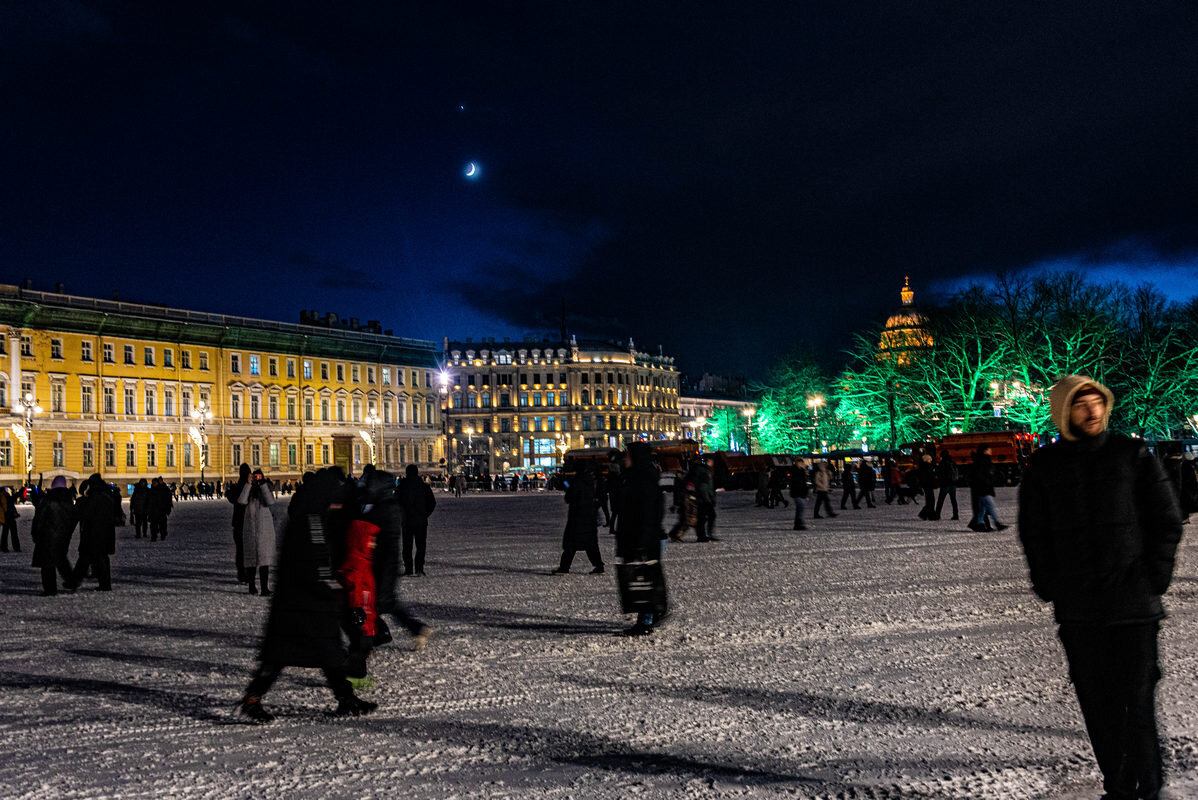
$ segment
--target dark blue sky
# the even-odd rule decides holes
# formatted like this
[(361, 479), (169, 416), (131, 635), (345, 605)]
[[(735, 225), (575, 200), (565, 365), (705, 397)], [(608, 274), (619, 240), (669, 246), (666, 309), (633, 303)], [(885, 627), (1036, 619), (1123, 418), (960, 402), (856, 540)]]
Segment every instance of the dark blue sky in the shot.
[[(1153, 280), (1177, 300), (1198, 294), (1198, 8), (1192, 3), (962, 3), (452, 2), (151, 2), (48, 0), (0, 6), (1, 165), (0, 278), (88, 294), (293, 321), (303, 307), (381, 321), (398, 334), (433, 339), (557, 331), (563, 297), (570, 333), (627, 338), (677, 356), (683, 370), (761, 375), (779, 353), (806, 340), (827, 356), (896, 305), (903, 274), (927, 301), (978, 275), (1065, 265), (1092, 271), (1098, 279)], [(482, 166), (478, 181), (462, 175), (470, 160)]]

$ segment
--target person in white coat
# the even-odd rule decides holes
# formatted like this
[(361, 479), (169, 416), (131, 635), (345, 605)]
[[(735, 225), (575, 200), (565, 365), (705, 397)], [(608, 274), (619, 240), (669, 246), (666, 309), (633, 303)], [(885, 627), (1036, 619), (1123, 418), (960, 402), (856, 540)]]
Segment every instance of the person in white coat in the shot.
[(268, 597), (272, 594), (268, 587), (269, 567), (275, 564), (276, 550), (275, 528), (271, 508), (274, 500), (270, 481), (266, 479), (262, 471), (258, 469), (254, 471), (250, 479), (243, 488), (238, 501), (245, 506), (243, 537), (243, 561), (250, 594), (259, 594), (255, 581), (255, 567), (260, 578), (262, 595)]

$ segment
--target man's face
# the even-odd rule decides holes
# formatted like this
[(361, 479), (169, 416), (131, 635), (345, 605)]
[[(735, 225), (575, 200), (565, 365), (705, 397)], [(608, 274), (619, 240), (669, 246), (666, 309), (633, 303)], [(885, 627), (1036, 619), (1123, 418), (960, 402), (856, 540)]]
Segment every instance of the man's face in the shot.
[(1071, 406), (1070, 415), (1070, 421), (1073, 428), (1087, 436), (1094, 437), (1103, 431), (1106, 408), (1105, 398), (1099, 394), (1084, 394), (1074, 399)]

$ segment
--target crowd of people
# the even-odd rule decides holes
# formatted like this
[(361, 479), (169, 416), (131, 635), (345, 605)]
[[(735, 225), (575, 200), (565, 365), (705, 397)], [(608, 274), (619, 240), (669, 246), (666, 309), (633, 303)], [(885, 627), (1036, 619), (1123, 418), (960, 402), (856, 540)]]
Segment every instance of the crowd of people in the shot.
[[(1198, 511), (1198, 471), (1190, 455), (1164, 463), (1139, 441), (1107, 430), (1114, 396), (1106, 386), (1083, 376), (1067, 376), (1051, 390), (1051, 409), (1062, 438), (1032, 454), (1020, 486), (1019, 533), (1036, 595), (1055, 606), (1060, 639), (1109, 798), (1156, 798), (1162, 782), (1161, 755), (1156, 735), (1154, 690), (1159, 675), (1157, 641), (1184, 515)], [(273, 718), (261, 702), (284, 667), (320, 668), (337, 701), (335, 715), (369, 714), (376, 706), (353, 691), (367, 678), (369, 654), (393, 639), (386, 618), (405, 627), (420, 650), (434, 631), (404, 608), (396, 592), (399, 575), (424, 576), (428, 520), (437, 503), (429, 483), (412, 464), (402, 479), (368, 466), (356, 480), (335, 467), (307, 473), (294, 488), (282, 525), (276, 527), (274, 511), (281, 494), (263, 473), (244, 464), (223, 495), (231, 504), (235, 578), (271, 601), (256, 670), (237, 707), (245, 719), (261, 724)], [(593, 575), (606, 573), (598, 536), (601, 524), (613, 531), (618, 566), (654, 564), (662, 584), (653, 605), (640, 607), (628, 636), (649, 636), (670, 615), (661, 565), (668, 542), (682, 542), (692, 528), (699, 542), (717, 542), (713, 461), (702, 456), (675, 472), (672, 491), (665, 491), (649, 445), (634, 441), (608, 472), (595, 467), (574, 474), (565, 485), (567, 518), (556, 575), (568, 575), (577, 551), (586, 552)], [(879, 482), (884, 504), (919, 505), (920, 520), (960, 519), (955, 489), (963, 481), (971, 491), (970, 530), (1005, 530), (995, 511), (995, 474), (988, 446), (980, 447), (964, 475), (949, 453), (925, 452), (916, 468), (903, 473), (893, 460), (804, 461), (757, 475), (757, 504), (769, 508), (794, 506), (794, 530), (807, 530), (806, 505), (814, 497), (811, 518), (837, 517), (830, 493), (840, 487), (840, 512), (876, 508)], [(88, 576), (109, 591), (116, 528), (125, 523), (119, 492), (95, 473), (77, 488), (56, 476), (47, 491), (33, 487), (33, 565), (41, 570), (43, 595), (76, 590)], [(161, 478), (138, 482), (129, 499), (135, 538), (164, 541), (175, 495)], [(15, 497), (0, 491), (1, 545), (18, 550)], [(81, 535), (75, 564), (67, 554), (76, 526)], [(667, 502), (678, 519), (666, 532)]]

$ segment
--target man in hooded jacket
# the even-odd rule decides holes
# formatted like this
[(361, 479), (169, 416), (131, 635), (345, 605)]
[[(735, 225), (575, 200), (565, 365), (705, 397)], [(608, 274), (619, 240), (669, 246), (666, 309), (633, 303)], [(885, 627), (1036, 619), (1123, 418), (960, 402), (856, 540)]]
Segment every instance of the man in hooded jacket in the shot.
[(1150, 455), (1142, 442), (1106, 430), (1115, 398), (1108, 388), (1085, 376), (1069, 375), (1053, 386), (1050, 398), (1052, 417), (1062, 438), (1032, 455), (1020, 487), (1019, 529), (1035, 593), (1045, 602), (1052, 602), (1072, 680), (1109, 800), (1156, 800), (1162, 787), (1161, 753), (1156, 730), (1154, 691), (1160, 676), (1157, 645), (1160, 621), (1165, 615), (1161, 600), (1171, 580), (1182, 523), (1176, 496), (1159, 462)]

